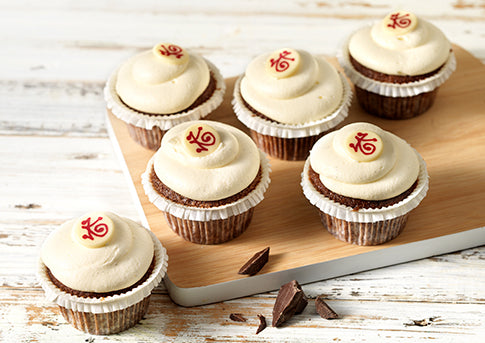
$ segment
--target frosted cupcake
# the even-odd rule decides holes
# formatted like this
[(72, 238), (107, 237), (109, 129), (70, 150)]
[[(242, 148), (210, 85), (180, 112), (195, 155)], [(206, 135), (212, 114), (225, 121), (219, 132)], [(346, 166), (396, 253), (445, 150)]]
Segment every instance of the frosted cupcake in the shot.
[(142, 146), (156, 151), (160, 145), (161, 138), (168, 129), (182, 122), (203, 118), (219, 106), (222, 102), (225, 89), (224, 79), (217, 68), (211, 63), (202, 57), (170, 43), (162, 43), (129, 59), (117, 70), (110, 76), (104, 91), (107, 106), (113, 114), (126, 123), (131, 137)]
[(77, 329), (93, 334), (104, 335), (116, 333), (134, 326), (146, 314), (152, 289), (159, 284), (166, 271), (168, 258), (164, 249), (154, 234), (137, 223), (109, 212), (92, 212), (64, 223), (49, 235), (42, 247), (38, 273), (39, 279), (48, 299), (58, 304), (64, 318)]
[(319, 209), (322, 222), (328, 231), (341, 241), (361, 245), (375, 245), (384, 243), (398, 236), (406, 224), (409, 212), (415, 208), (426, 195), (428, 188), (428, 176), (424, 160), (410, 145), (400, 138), (370, 123), (353, 123), (323, 137), (315, 144), (305, 164), (302, 179), (303, 192), (310, 202)]
[(304, 160), (308, 155), (309, 150), (316, 140), (339, 124), (347, 115), (351, 97), (351, 90), (346, 81), (335, 68), (322, 57), (314, 56), (305, 51), (286, 48), (258, 56), (249, 64), (244, 74), (236, 82), (234, 92), (233, 106), (238, 119), (250, 129), (250, 134), (260, 148), (271, 156), (286, 160)]
[(249, 136), (240, 130), (226, 124), (210, 121), (196, 121), (181, 124), (169, 130), (163, 138), (160, 148), (149, 162), (146, 170), (142, 177), (142, 183), (149, 200), (162, 211), (172, 230), (183, 238), (191, 242), (201, 244), (216, 244), (228, 241), (242, 234), (248, 226), (252, 218), (254, 207), (261, 201), (270, 181), (269, 176), (269, 165), (264, 155), (256, 146)]
[(358, 101), (365, 111), (378, 116), (391, 119), (404, 119), (414, 117), (428, 110), (433, 104), (437, 94), (439, 86), (447, 80), (456, 67), (456, 62), (450, 43), (443, 33), (434, 25), (410, 12), (402, 11), (395, 11), (373, 25), (364, 27), (353, 33), (345, 44), (339, 56), (339, 60), (346, 74), (355, 85), (355, 89)]

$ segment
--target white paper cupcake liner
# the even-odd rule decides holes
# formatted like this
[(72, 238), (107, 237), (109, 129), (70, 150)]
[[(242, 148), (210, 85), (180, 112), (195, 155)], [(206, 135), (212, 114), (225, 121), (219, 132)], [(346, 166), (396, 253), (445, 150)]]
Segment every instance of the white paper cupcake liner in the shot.
[(112, 73), (104, 89), (104, 96), (108, 109), (117, 117), (125, 122), (144, 129), (150, 130), (154, 127), (158, 127), (162, 130), (165, 131), (183, 122), (201, 119), (216, 109), (222, 102), (226, 87), (224, 79), (218, 68), (209, 61), (205, 60), (213, 74), (216, 81), (216, 86), (214, 92), (210, 98), (202, 104), (193, 109), (183, 112), (171, 115), (149, 115), (135, 110), (125, 105), (118, 96), (115, 89), (117, 76), (119, 67)]
[(375, 209), (363, 209), (355, 210), (351, 207), (340, 204), (326, 197), (315, 189), (310, 180), (308, 174), (310, 163), (310, 158), (306, 160), (303, 171), (301, 184), (304, 194), (312, 205), (316, 206), (321, 211), (329, 215), (345, 221), (354, 222), (365, 223), (382, 221), (396, 218), (405, 214), (416, 208), (425, 196), (429, 187), (429, 178), (425, 162), (420, 155), (416, 152), (420, 163), (420, 169), (418, 177), (418, 183), (416, 187), (410, 195), (401, 201), (391, 206)]
[(348, 42), (351, 36), (351, 34), (337, 54), (337, 58), (345, 73), (352, 82), (355, 85), (370, 92), (389, 97), (409, 97), (432, 91), (444, 83), (456, 69), (456, 59), (454, 53), (452, 52), (443, 67), (435, 74), (425, 79), (403, 84), (398, 84), (382, 82), (374, 80), (365, 76), (356, 70), (351, 63), (348, 50)]
[(216, 207), (208, 208), (200, 208), (185, 206), (174, 202), (162, 196), (154, 189), (150, 180), (150, 176), (153, 164), (153, 157), (148, 163), (146, 170), (141, 176), (144, 189), (146, 194), (151, 202), (159, 209), (183, 220), (205, 221), (225, 219), (245, 212), (254, 207), (263, 200), (264, 194), (268, 187), (270, 182), (269, 174), (270, 170), (269, 162), (264, 154), (260, 150), (262, 172), (261, 179), (256, 188), (244, 197), (239, 199), (235, 202)]
[(242, 75), (236, 80), (232, 102), (234, 111), (240, 121), (252, 130), (264, 135), (273, 136), (283, 138), (298, 138), (318, 135), (333, 128), (343, 121), (347, 117), (349, 108), (352, 98), (352, 91), (350, 85), (343, 75), (339, 73), (343, 85), (344, 91), (341, 104), (333, 113), (319, 120), (303, 124), (296, 125), (273, 122), (257, 116), (244, 105), (240, 92), (240, 82), (244, 75)]
[(149, 232), (154, 244), (154, 250), (156, 263), (151, 274), (145, 282), (133, 289), (125, 293), (101, 298), (85, 298), (72, 295), (63, 291), (54, 285), (47, 274), (47, 268), (40, 258), (39, 261), (37, 275), (40, 283), (45, 292), (46, 298), (62, 307), (80, 312), (99, 313), (106, 313), (121, 310), (129, 307), (141, 301), (145, 298), (150, 295), (152, 291), (161, 281), (166, 272), (168, 263), (168, 256), (166, 250), (155, 235), (151, 231), (147, 230)]

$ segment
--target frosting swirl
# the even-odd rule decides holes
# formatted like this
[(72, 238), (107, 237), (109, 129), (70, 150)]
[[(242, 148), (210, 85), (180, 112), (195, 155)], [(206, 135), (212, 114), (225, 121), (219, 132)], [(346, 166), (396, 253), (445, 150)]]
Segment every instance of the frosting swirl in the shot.
[(348, 47), (350, 55), (361, 64), (373, 70), (390, 75), (408, 75), (412, 76), (425, 74), (435, 70), (446, 62), (450, 54), (451, 45), (445, 36), (436, 26), (421, 18), (417, 18), (412, 30), (407, 30), (400, 34), (393, 33), (389, 28), (387, 17), (385, 19), (363, 28), (354, 33), (349, 40)]
[[(210, 201), (223, 199), (238, 193), (250, 185), (256, 176), (260, 167), (260, 155), (255, 143), (243, 132), (229, 125), (217, 122), (204, 120), (205, 121), (194, 121), (180, 124), (172, 128), (163, 136), (160, 148), (154, 156), (154, 167), (157, 177), (167, 186), (176, 192), (188, 198), (201, 201)], [(186, 147), (187, 131), (190, 127), (208, 125), (217, 132), (219, 141), (214, 151), (198, 156)]]
[(336, 69), (323, 58), (311, 56), (307, 51), (286, 49), (298, 53), (299, 58), (297, 66), (289, 76), (279, 78), (267, 70), (267, 61), (272, 54), (264, 54), (257, 57), (249, 64), (241, 81), (241, 95), (248, 104), (256, 110), (271, 119), (286, 124), (303, 124), (323, 118), (332, 113), (341, 103), (343, 95), (343, 85)]
[(74, 232), (78, 220), (74, 219), (66, 222), (50, 234), (44, 243), (41, 250), (41, 258), (43, 262), (50, 270), (56, 279), (68, 287), (79, 291), (100, 293), (114, 291), (131, 286), (141, 279), (148, 269), (152, 261), (154, 254), (153, 242), (147, 230), (133, 221), (109, 212), (100, 212), (101, 216), (108, 217), (113, 226), (112, 235), (104, 245), (95, 247), (89, 247), (80, 243), (76, 238)]
[[(370, 123), (353, 123), (322, 137), (313, 147), (310, 154), (310, 165), (319, 174), (321, 182), (332, 192), (349, 197), (366, 200), (385, 200), (401, 194), (413, 185), (419, 175), (419, 161), (416, 152), (410, 145), (400, 138), (389, 132), (385, 131)], [(374, 145), (378, 142), (382, 143), (382, 150), (372, 159), (363, 160), (353, 156), (352, 152), (360, 149), (361, 154), (366, 154), (363, 144), (370, 143)], [(358, 135), (358, 133), (367, 133), (370, 135)]]
[(124, 63), (118, 71), (116, 83), (116, 91), (119, 97), (129, 106), (141, 112), (156, 114), (170, 114), (179, 112), (189, 107), (203, 92), (209, 84), (210, 74), (208, 65), (201, 56), (183, 51), (186, 57), (181, 63), (173, 63), (162, 57), (153, 49), (134, 56)]

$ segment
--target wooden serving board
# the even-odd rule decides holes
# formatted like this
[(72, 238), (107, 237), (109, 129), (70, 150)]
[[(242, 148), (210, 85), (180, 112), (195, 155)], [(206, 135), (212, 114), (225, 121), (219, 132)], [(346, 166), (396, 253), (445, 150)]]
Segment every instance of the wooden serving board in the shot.
[[(364, 113), (354, 99), (349, 115), (344, 124), (359, 121), (371, 122), (402, 137), (420, 152), (427, 163), (430, 177), (430, 189), (426, 198), (411, 214), (405, 230), (398, 238), (380, 246), (366, 247), (347, 244), (336, 239), (323, 228), (317, 211), (302, 194), (299, 180), (304, 162), (291, 162), (271, 159), (271, 183), (263, 201), (256, 208), (251, 225), (240, 237), (221, 245), (207, 246), (190, 243), (177, 236), (167, 225), (162, 214), (145, 196), (140, 179), (153, 152), (138, 145), (131, 140), (123, 123), (108, 112), (108, 126), (112, 140), (122, 160), (142, 216), (167, 249), (169, 256), (168, 277), (165, 281), (173, 300), (177, 303), (186, 306), (204, 304), (276, 289), (282, 284), (292, 279), (305, 283), (485, 244), (485, 65), (461, 48), (454, 45), (458, 69), (441, 88), (434, 106), (426, 113), (413, 119), (398, 121), (380, 119)], [(231, 106), (234, 77), (227, 80), (227, 90), (223, 105), (206, 119), (225, 122), (247, 131), (235, 116)], [(268, 246), (271, 250), (269, 262), (258, 275), (251, 277), (238, 275), (237, 271), (252, 254)], [(330, 60), (336, 65), (335, 59)]]

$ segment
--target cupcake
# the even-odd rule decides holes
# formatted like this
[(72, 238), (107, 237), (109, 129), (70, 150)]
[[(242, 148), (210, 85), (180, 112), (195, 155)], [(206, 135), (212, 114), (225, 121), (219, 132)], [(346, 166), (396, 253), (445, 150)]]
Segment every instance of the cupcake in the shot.
[(173, 126), (186, 121), (201, 119), (217, 108), (221, 104), (225, 90), (225, 82), (217, 68), (211, 63), (202, 57), (173, 44), (165, 43), (156, 45), (153, 49), (141, 53), (131, 58), (121, 65), (110, 77), (104, 91), (108, 109), (117, 117), (126, 123), (130, 135), (136, 142), (149, 149), (157, 150), (164, 133)]
[(410, 12), (402, 11), (395, 11), (374, 24), (360, 29), (353, 33), (345, 44), (338, 57), (341, 64), (346, 74), (355, 85), (355, 90), (358, 101), (364, 110), (377, 116), (392, 119), (404, 119), (414, 117), (428, 110), (433, 104), (437, 94), (439, 86), (447, 80), (456, 67), (456, 62), (450, 43), (443, 33), (434, 25)]
[(147, 312), (152, 289), (159, 284), (166, 271), (168, 258), (164, 249), (155, 235), (137, 223), (109, 212), (93, 212), (66, 222), (50, 234), (42, 246), (38, 272), (39, 280), (49, 300), (57, 303), (64, 318), (77, 329), (93, 334), (104, 335), (116, 333), (134, 326)]
[(384, 243), (398, 236), (405, 226), (410, 211), (417, 207), (428, 191), (428, 176), (424, 160), (409, 144), (395, 135), (369, 123), (353, 123), (322, 137), (314, 146), (305, 164), (301, 182), (304, 194), (319, 210), (323, 225), (335, 237), (345, 242), (361, 245), (375, 245)]
[(269, 165), (264, 155), (256, 146), (249, 136), (240, 130), (226, 124), (212, 121), (194, 121), (180, 124), (168, 131), (162, 139), (161, 147), (150, 160), (142, 177), (142, 183), (149, 200), (162, 211), (169, 225), (174, 232), (186, 240), (197, 244), (218, 244), (231, 240), (244, 232), (250, 223), (255, 206), (261, 201), (270, 181), (269, 176)]
[(317, 139), (337, 126), (347, 115), (351, 97), (351, 90), (346, 80), (336, 69), (322, 57), (314, 56), (305, 51), (286, 48), (258, 56), (249, 64), (244, 74), (236, 82), (234, 91), (233, 106), (238, 119), (250, 129), (250, 134), (260, 148), (271, 156), (285, 160), (304, 160), (308, 155), (310, 149)]

